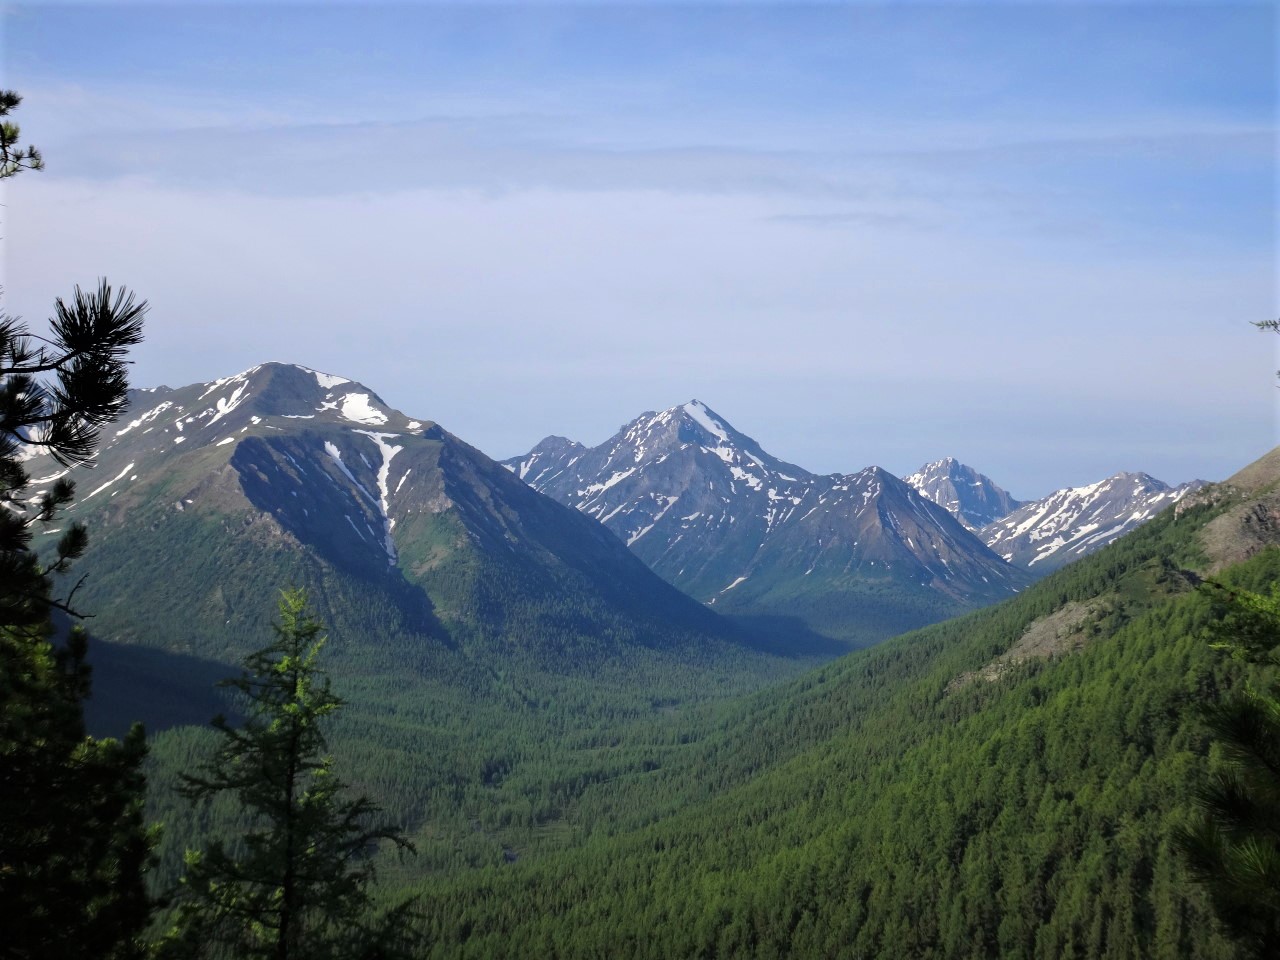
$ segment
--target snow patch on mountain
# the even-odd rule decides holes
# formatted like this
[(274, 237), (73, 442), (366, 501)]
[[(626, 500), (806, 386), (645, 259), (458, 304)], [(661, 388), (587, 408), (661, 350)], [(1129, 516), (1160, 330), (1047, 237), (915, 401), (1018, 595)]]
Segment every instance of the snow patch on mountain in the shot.
[(729, 437), (725, 425), (715, 418), (704, 404), (696, 400), (683, 405), (683, 410), (701, 427), (723, 442), (728, 443)]
[(359, 489), (370, 502), (375, 504), (379, 502), (355, 477), (343, 461), (340, 451), (331, 441), (324, 441), (324, 448), (326, 452), (346, 478), (358, 489)]
[(99, 486), (84, 498), (85, 501), (91, 499), (111, 486), (118, 481), (122, 479), (133, 470), (135, 463), (131, 462), (115, 477)]
[(317, 371), (302, 367), (303, 370), (314, 375), (319, 386), (324, 389), (329, 390), (352, 381), (345, 378)]
[[(247, 381), (239, 384), (229, 397), (219, 398), (216, 402), (212, 419), (204, 426), (208, 427), (217, 422), (240, 406), (249, 395)], [(202, 417), (208, 414), (208, 410), (199, 416)]]
[(345, 419), (351, 422), (377, 426), (387, 423), (389, 417), (374, 406), (369, 395), (361, 393), (347, 393), (335, 401), (325, 401), (317, 408), (317, 412), (335, 409)]
[(396, 549), (392, 536), (395, 521), (389, 515), (389, 472), (392, 458), (403, 449), (403, 445), (394, 446), (386, 442), (389, 438), (400, 436), (395, 433), (376, 433), (371, 431), (357, 430), (355, 432), (369, 437), (374, 440), (381, 456), (381, 461), (377, 474), (377, 482), (380, 495), (379, 501), (384, 527), (384, 545), (391, 565), (397, 561)]
[(166, 411), (174, 406), (171, 401), (165, 401), (157, 406), (146, 412), (136, 419), (132, 421), (123, 428), (114, 433), (117, 438), (125, 435), (142, 425), (150, 422)]
[(252, 375), (261, 369), (261, 365), (256, 365), (247, 370), (229, 377), (221, 378), (205, 384), (205, 389), (198, 399), (202, 399), (212, 393), (230, 384), (246, 384)]

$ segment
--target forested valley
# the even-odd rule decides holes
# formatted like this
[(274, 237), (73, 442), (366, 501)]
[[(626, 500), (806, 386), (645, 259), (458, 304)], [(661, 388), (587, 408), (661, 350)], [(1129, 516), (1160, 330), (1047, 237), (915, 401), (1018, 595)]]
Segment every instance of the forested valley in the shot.
[[(1280, 524), (1280, 449), (1221, 483), (1195, 489), (1125, 536), (1045, 576), (1011, 575), (994, 604), (846, 653), (889, 630), (820, 634), (822, 603), (836, 604), (842, 625), (857, 607), (817, 600), (810, 618), (723, 617), (661, 578), (598, 521), (548, 497), (438, 424), (410, 419), (355, 382), (295, 365), (270, 363), (209, 383), (131, 391), (127, 356), (142, 340), (147, 303), (106, 281), (57, 302), (50, 331), (0, 318), (0, 873), (0, 956), (19, 958), (331, 958), (470, 957), (1239, 958), (1276, 956), (1280, 946)], [(941, 592), (933, 573), (888, 576), (868, 558), (857, 589), (890, 625), (976, 605)], [(0, 179), (40, 168), (42, 159), (7, 122), (0, 137)], [(965, 546), (970, 533), (902, 487), (903, 507)], [(895, 479), (870, 471), (863, 503)], [(675, 501), (645, 493), (663, 517)], [(21, 102), (1, 94), (0, 116)]]

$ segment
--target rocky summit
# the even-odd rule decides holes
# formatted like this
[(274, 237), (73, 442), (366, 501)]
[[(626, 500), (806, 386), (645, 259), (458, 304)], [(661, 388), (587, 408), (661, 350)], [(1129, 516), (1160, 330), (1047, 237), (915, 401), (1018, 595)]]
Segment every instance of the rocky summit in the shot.
[(970, 530), (975, 531), (1011, 513), (1023, 505), (988, 477), (952, 457), (948, 457), (922, 466), (919, 470), (902, 479), (924, 496), (948, 510)]
[(987, 525), (978, 532), (984, 541), (1006, 560), (1040, 576), (1107, 545), (1175, 503), (1188, 493), (1204, 486), (1204, 481), (1195, 481), (1172, 487), (1144, 473), (1122, 473), (1092, 484), (1059, 490), (1042, 499), (1024, 504), (1006, 516)]
[(851, 474), (817, 475), (774, 457), (705, 404), (696, 400), (659, 412), (640, 415), (599, 446), (589, 448), (561, 437), (549, 437), (524, 456), (503, 462), (536, 489), (596, 519), (615, 532), (653, 570), (684, 591), (720, 610), (759, 618), (782, 617), (829, 636), (863, 643), (1008, 596), (1026, 583), (1024, 574), (999, 558), (947, 511), (877, 466)]

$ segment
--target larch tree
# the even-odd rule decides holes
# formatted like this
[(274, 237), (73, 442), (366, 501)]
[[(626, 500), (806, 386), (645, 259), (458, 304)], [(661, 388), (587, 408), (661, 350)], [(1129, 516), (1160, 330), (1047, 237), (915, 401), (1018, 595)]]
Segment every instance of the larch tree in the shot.
[(374, 823), (380, 809), (365, 796), (350, 798), (326, 751), (325, 723), (343, 704), (317, 662), (325, 641), (322, 625), (308, 612), (302, 591), (284, 591), (272, 643), (247, 657), (243, 675), (223, 682), (238, 692), (244, 723), (237, 728), (220, 715), (212, 723), (223, 738), (216, 752), (199, 773), (184, 777), (184, 794), (197, 801), (231, 793), (250, 827), (233, 848), (217, 841), (201, 852), (188, 851), (186, 871), (176, 895), (179, 913), (166, 950), (177, 957), (221, 956), (283, 960), (353, 960), (405, 956), (407, 904), (382, 915), (376, 912), (370, 887), (375, 875), (372, 858), (380, 843), (411, 851), (413, 847), (393, 827)]

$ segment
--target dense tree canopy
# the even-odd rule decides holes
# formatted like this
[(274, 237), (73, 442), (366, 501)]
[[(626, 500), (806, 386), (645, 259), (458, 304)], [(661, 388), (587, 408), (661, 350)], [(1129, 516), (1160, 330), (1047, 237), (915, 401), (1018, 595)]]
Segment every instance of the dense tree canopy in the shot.
[(1202, 711), (1220, 752), (1221, 762), (1198, 794), (1202, 814), (1188, 827), (1178, 832), (1178, 842), (1188, 859), (1193, 875), (1206, 886), (1218, 915), (1237, 938), (1260, 957), (1275, 956), (1280, 949), (1280, 685), (1275, 672), (1280, 663), (1280, 586), (1273, 585), (1268, 595), (1240, 590), (1220, 590), (1226, 614), (1214, 627), (1218, 647), (1256, 668), (1250, 683), (1232, 695), (1208, 703)]

